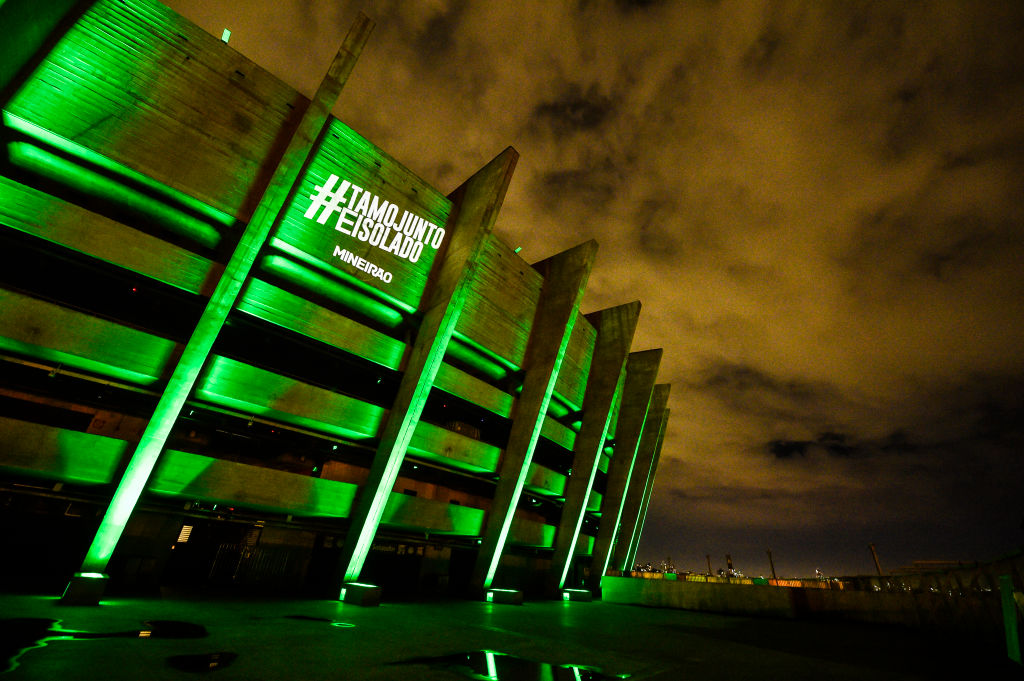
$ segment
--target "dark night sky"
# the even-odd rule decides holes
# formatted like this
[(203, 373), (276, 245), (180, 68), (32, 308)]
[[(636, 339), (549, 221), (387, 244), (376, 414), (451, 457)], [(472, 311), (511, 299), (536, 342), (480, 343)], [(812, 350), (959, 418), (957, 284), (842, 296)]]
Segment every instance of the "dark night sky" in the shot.
[(378, 24), (334, 114), (445, 193), (510, 144), (522, 155), (498, 224), (497, 234), (532, 263), (592, 237), (601, 247), (584, 304), (585, 312), (641, 298), (644, 307), (634, 349), (665, 348), (659, 382), (672, 382), (672, 414), (639, 557), (656, 562), (670, 555), (679, 569), (723, 567), (726, 552), (746, 574), (766, 574), (768, 546), (780, 575), (873, 573), (868, 543), (874, 541), (886, 570), (920, 559), (986, 560), (1024, 547), (1024, 203), (1024, 2), (758, 2), (754, 1), (400, 2), (173, 0), (168, 4), (217, 36), (228, 26), (233, 47), (309, 96), (360, 8)]

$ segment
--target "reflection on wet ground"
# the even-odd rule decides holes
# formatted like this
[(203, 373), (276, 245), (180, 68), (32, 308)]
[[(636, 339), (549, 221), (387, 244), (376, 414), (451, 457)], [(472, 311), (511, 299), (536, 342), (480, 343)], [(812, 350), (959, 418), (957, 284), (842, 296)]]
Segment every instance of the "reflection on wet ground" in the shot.
[(0, 674), (17, 668), (19, 658), (27, 651), (45, 646), (51, 642), (65, 640), (83, 640), (105, 638), (157, 638), (180, 639), (202, 638), (208, 635), (207, 630), (201, 625), (175, 620), (148, 620), (143, 622), (143, 629), (113, 632), (92, 632), (63, 629), (60, 625), (60, 620), (41, 618), (9, 618), (0, 620)]
[(609, 675), (596, 668), (582, 665), (557, 665), (528, 659), (489, 650), (480, 650), (435, 657), (418, 657), (392, 663), (398, 665), (424, 665), (438, 669), (448, 669), (462, 673), (472, 679), (491, 681), (598, 681), (608, 679), (627, 679), (630, 675)]

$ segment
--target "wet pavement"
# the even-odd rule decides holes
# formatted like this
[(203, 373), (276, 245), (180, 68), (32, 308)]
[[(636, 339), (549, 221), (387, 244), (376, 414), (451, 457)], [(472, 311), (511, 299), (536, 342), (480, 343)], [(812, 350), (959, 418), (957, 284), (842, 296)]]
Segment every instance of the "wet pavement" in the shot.
[(749, 618), (591, 602), (540, 601), (518, 606), (475, 602), (385, 603), (374, 609), (328, 601), (294, 600), (112, 599), (97, 607), (61, 606), (54, 597), (0, 595), (0, 671), (0, 681), (55, 680), (185, 679), (213, 675), (217, 680), (348, 679), (501, 679), (507, 681), (725, 679), (733, 681), (744, 679), (922, 679), (949, 678), (1024, 679), (1024, 670), (1006, 661), (1002, 641), (973, 640), (878, 626)]

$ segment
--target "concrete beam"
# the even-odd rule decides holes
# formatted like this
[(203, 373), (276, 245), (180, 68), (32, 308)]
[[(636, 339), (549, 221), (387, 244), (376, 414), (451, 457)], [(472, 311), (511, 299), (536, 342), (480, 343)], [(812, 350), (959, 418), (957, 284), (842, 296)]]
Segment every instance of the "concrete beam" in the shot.
[(471, 588), (475, 590), (487, 589), (491, 587), (532, 460), (554, 388), (566, 351), (597, 250), (597, 242), (589, 241), (534, 265), (545, 276), (524, 361), (525, 374), (522, 391), (517, 401), (508, 443), (502, 456), (498, 482), (471, 580)]
[(618, 534), (609, 567), (619, 570), (628, 570), (630, 566), (630, 551), (639, 537), (644, 497), (656, 471), (653, 467), (656, 452), (662, 439), (667, 415), (667, 403), (671, 386), (667, 384), (655, 385), (648, 412), (647, 423), (643, 431), (637, 451), (636, 458), (623, 506)]
[(630, 353), (627, 363), (625, 386), (615, 434), (615, 450), (608, 470), (606, 488), (601, 507), (601, 519), (595, 544), (587, 586), (595, 590), (600, 588), (600, 582), (607, 568), (615, 542), (626, 492), (632, 473), (637, 450), (645, 424), (649, 406), (662, 354), (661, 349)]
[(450, 195), (453, 205), (447, 228), (451, 238), (445, 252), (438, 259), (424, 295), (423, 316), (415, 339), (411, 346), (397, 394), (386, 419), (367, 481), (362, 488), (339, 559), (338, 583), (357, 581), (377, 530), (383, 512), (419, 419), (478, 270), (487, 238), (491, 233), (518, 159), (518, 153), (509, 147), (470, 178)]
[(638, 320), (641, 304), (634, 302), (590, 314), (586, 318), (598, 331), (585, 394), (581, 426), (575, 441), (571, 472), (566, 486), (565, 499), (555, 539), (553, 559), (547, 582), (548, 595), (554, 595), (564, 587), (571, 564), (603, 448), (611, 416)]

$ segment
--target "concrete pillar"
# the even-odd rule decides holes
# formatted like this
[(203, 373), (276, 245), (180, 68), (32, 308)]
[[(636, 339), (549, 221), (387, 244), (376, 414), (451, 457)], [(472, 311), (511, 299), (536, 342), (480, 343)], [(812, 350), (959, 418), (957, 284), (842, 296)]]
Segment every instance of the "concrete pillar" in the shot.
[(637, 451), (633, 470), (625, 496), (617, 538), (609, 567), (619, 570), (627, 570), (631, 567), (630, 558), (630, 550), (639, 539), (641, 514), (645, 494), (654, 474), (653, 465), (656, 451), (663, 436), (670, 384), (660, 384), (655, 386), (650, 403), (647, 419)]
[(500, 463), (499, 479), (485, 527), (483, 539), (471, 579), (471, 588), (478, 591), (491, 587), (528, 472), (556, 381), (569, 341), (597, 249), (597, 242), (589, 241), (534, 265), (545, 277), (533, 323), (524, 361), (525, 376), (522, 390), (516, 404), (509, 439)]
[(591, 569), (587, 585), (591, 589), (599, 589), (601, 580), (608, 565), (614, 546), (626, 491), (632, 472), (636, 453), (644, 426), (662, 354), (661, 349), (630, 353), (627, 361), (626, 378), (615, 434), (615, 449), (609, 466), (605, 493), (602, 499), (600, 524), (591, 563)]
[(665, 409), (662, 416), (660, 433), (640, 510), (638, 516), (637, 527), (625, 563), (628, 568), (635, 564), (639, 541), (642, 533), (653, 490), (655, 479), (659, 464), (661, 451), (670, 414), (670, 409)]
[(430, 278), (424, 297), (423, 316), (415, 339), (411, 346), (397, 394), (386, 419), (367, 481), (360, 490), (347, 535), (339, 557), (339, 594), (343, 583), (358, 579), (401, 465), (477, 272), (487, 238), (491, 233), (518, 159), (518, 153), (509, 147), (470, 178), (450, 195), (453, 207), (448, 223), (449, 243)]
[(179, 359), (121, 479), (79, 571), (70, 582), (63, 598), (66, 602), (97, 604), (100, 595), (90, 581), (101, 577), (129, 518), (162, 451), (168, 436), (246, 280), (260, 250), (277, 221), (306, 160), (369, 36), (374, 22), (360, 13), (296, 129), (216, 287)]
[(638, 301), (589, 314), (586, 318), (598, 332), (585, 391), (581, 427), (575, 439), (571, 472), (566, 485), (565, 499), (554, 544), (554, 552), (546, 586), (549, 596), (563, 588), (571, 565), (585, 514), (616, 398), (636, 327), (641, 306)]

